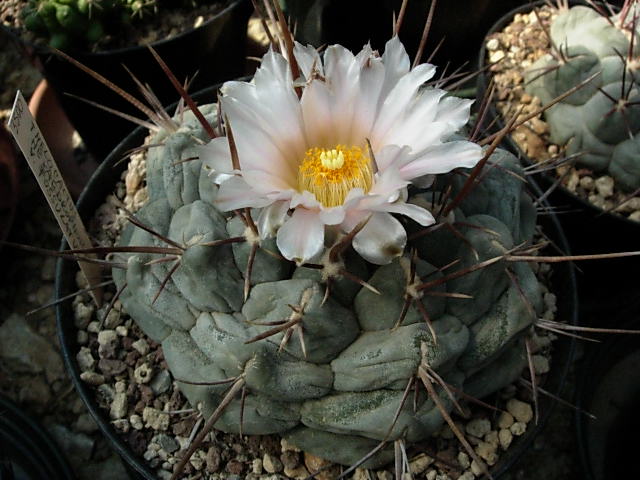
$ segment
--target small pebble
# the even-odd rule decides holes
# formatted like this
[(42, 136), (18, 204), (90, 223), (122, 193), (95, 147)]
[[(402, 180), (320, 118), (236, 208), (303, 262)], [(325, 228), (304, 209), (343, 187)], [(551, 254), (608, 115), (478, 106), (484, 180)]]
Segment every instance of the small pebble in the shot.
[(526, 424), (522, 422), (515, 422), (509, 429), (512, 434), (516, 436), (519, 436), (523, 434), (526, 430)]
[(509, 412), (502, 412), (499, 417), (498, 420), (498, 427), (502, 429), (508, 428), (512, 426), (514, 422), (513, 414), (512, 416)]
[(271, 455), (267, 453), (265, 453), (262, 460), (263, 466), (266, 472), (271, 473), (277, 473), (282, 471), (283, 467), (282, 463), (278, 458)]
[(81, 380), (89, 384), (94, 386), (98, 386), (104, 384), (105, 380), (104, 376), (95, 372), (85, 371), (80, 374)]
[(608, 176), (603, 176), (595, 179), (595, 187), (598, 192), (602, 197), (607, 198), (613, 195), (614, 185), (614, 181), (612, 177)]
[(151, 380), (153, 372), (152, 368), (146, 363), (143, 363), (134, 370), (134, 379), (136, 383), (141, 384), (146, 384)]
[(500, 445), (501, 446), (503, 450), (507, 450), (511, 443), (513, 439), (513, 436), (510, 430), (505, 428), (506, 429), (501, 429), (498, 434)]
[(413, 475), (418, 475), (422, 473), (434, 462), (433, 458), (423, 453), (410, 460), (409, 466), (411, 471)]
[(144, 356), (148, 353), (150, 348), (148, 343), (145, 339), (141, 338), (143, 339), (136, 340), (132, 345), (133, 348), (140, 353), (140, 355)]
[(506, 406), (509, 413), (511, 413), (518, 422), (527, 423), (533, 418), (533, 412), (532, 408), (529, 404), (513, 398), (508, 401)]
[(467, 423), (465, 429), (467, 433), (476, 437), (481, 438), (489, 432), (491, 428), (490, 420), (483, 418), (474, 419)]

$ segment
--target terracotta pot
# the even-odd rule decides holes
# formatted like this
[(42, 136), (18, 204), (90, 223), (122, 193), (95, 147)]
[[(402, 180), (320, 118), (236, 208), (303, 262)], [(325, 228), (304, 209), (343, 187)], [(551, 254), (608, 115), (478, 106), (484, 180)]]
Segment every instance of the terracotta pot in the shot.
[(62, 108), (54, 91), (45, 79), (39, 83), (29, 101), (29, 110), (34, 117), (57, 164), (72, 196), (77, 198), (98, 164), (90, 156), (84, 155), (80, 164), (74, 156), (74, 145), (73, 138), (75, 131)]

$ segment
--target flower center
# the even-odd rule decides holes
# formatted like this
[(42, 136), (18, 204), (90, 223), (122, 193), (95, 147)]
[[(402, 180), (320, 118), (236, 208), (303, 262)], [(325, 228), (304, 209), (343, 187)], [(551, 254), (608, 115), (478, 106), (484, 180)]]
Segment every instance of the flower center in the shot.
[(355, 188), (361, 188), (365, 193), (369, 191), (372, 185), (373, 173), (370, 160), (360, 147), (353, 146), (349, 148), (338, 144), (334, 149), (311, 148), (306, 151), (304, 160), (299, 167), (298, 178), (298, 186), (300, 191), (306, 190), (314, 194), (317, 200), (326, 207), (331, 207), (342, 205), (349, 191)]

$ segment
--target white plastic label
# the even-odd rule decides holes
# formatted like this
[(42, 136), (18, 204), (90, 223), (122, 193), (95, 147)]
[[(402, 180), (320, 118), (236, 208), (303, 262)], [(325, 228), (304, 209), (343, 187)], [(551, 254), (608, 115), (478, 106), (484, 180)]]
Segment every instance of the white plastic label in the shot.
[[(23, 95), (18, 90), (8, 124), (9, 128), (35, 176), (38, 183), (71, 249), (83, 249), (92, 247), (90, 240), (70, 194), (41, 132), (29, 110)], [(85, 262), (78, 263), (91, 288), (100, 282), (100, 269), (98, 265)], [(97, 289), (92, 289), (91, 294), (96, 304), (100, 305), (101, 291)]]

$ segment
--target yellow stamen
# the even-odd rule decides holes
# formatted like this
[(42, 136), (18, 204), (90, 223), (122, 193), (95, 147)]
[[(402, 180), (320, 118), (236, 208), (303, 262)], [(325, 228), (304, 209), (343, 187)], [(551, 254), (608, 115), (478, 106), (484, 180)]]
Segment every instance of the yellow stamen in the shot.
[(331, 207), (342, 205), (349, 191), (355, 188), (361, 188), (365, 193), (369, 191), (372, 185), (373, 175), (370, 158), (366, 155), (360, 147), (354, 147), (347, 148), (342, 145), (338, 145), (333, 149), (310, 148), (306, 151), (304, 160), (299, 167), (298, 180), (298, 186), (300, 191), (306, 190), (314, 194), (319, 202), (326, 207)]

